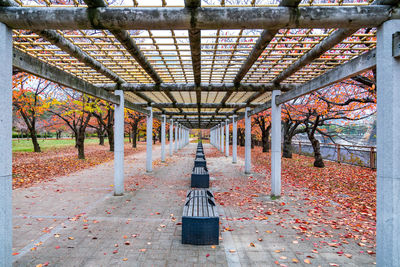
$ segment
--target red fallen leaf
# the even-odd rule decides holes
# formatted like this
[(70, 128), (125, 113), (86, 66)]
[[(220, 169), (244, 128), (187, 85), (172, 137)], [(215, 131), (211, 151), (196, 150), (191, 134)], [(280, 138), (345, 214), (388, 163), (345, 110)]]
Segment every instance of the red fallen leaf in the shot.
[(181, 224), (183, 223), (180, 222), (176, 223), (176, 225), (183, 225)]
[(279, 262), (279, 261), (278, 262), (277, 260), (273, 262), (277, 265), (281, 264)]
[(371, 255), (376, 254), (374, 251), (367, 250), (367, 253)]
[(209, 257), (210, 255), (211, 254), (206, 254), (206, 257)]
[(55, 249), (59, 249), (60, 247), (61, 246), (56, 246)]
[(280, 203), (281, 206), (285, 206), (286, 204), (283, 202)]
[(145, 249), (140, 249), (139, 251), (141, 252), (145, 252), (147, 250)]
[(11, 254), (14, 256), (20, 254), (17, 252), (15, 252)]
[(352, 258), (352, 254), (343, 254), (348, 258)]
[(44, 264), (43, 262), (43, 266), (48, 266), (49, 264), (49, 262), (45, 262)]
[(254, 243), (250, 243), (251, 248), (252, 247), (255, 247), (255, 244)]
[(337, 254), (341, 255), (345, 253), (343, 251), (339, 251), (338, 250)]
[(118, 250), (115, 250), (111, 253), (116, 254), (118, 253)]
[(131, 242), (127, 241), (123, 243), (126, 245), (130, 245), (130, 243)]

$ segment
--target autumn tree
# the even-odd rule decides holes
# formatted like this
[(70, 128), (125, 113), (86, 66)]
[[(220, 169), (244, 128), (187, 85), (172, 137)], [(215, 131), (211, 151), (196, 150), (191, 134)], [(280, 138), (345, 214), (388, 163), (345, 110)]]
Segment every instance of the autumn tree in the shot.
[(98, 132), (98, 136), (100, 133), (100, 143), (101, 141), (104, 145), (104, 134), (106, 131), (109, 143), (110, 151), (114, 151), (114, 108), (112, 104), (110, 103), (99, 100), (95, 100), (96, 109), (93, 109), (92, 115), (96, 118), (97, 123), (96, 127), (95, 127)]
[(145, 119), (146, 115), (140, 113), (135, 111), (129, 110), (127, 110), (127, 122), (130, 126), (131, 130), (132, 142), (132, 147), (136, 148), (137, 146), (137, 139), (139, 128), (139, 124)]
[(337, 122), (344, 124), (348, 121), (362, 120), (374, 114), (376, 107), (376, 91), (374, 85), (370, 86), (362, 85), (357, 81), (351, 79), (334, 85), (302, 97), (298, 99), (294, 102), (286, 105), (286, 109), (292, 121), (296, 124), (301, 124), (313, 148), (314, 154), (314, 167), (324, 167), (323, 159), (320, 150), (320, 143), (316, 136), (317, 133), (322, 136), (329, 138), (334, 142), (331, 134), (327, 132), (324, 126)]
[(30, 134), (35, 153), (41, 151), (37, 138), (37, 126), (38, 122), (45, 114), (49, 106), (49, 96), (51, 87), (56, 85), (46, 80), (24, 73), (18, 73), (13, 78), (13, 93), (12, 95), (13, 105), (16, 115), (22, 117)]
[(263, 150), (263, 152), (268, 152), (270, 148), (269, 145), (269, 138), (271, 127), (271, 122), (270, 111), (265, 111), (261, 113), (256, 114), (258, 115), (253, 116), (253, 120), (254, 126), (258, 126), (261, 134), (261, 138)]
[(92, 98), (89, 97), (80, 93), (69, 91), (65, 91), (65, 98), (61, 100), (53, 99), (52, 104), (50, 111), (54, 116), (56, 116), (65, 122), (66, 125), (71, 129), (75, 136), (76, 147), (78, 150), (78, 159), (85, 159), (84, 148), (85, 134), (91, 118), (94, 111), (94, 109), (98, 108)]

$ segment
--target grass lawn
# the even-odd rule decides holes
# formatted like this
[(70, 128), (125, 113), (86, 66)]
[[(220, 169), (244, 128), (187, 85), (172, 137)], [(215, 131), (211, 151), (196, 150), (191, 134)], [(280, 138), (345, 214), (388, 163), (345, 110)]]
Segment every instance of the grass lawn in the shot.
[[(41, 148), (42, 152), (43, 151), (54, 148), (70, 146), (74, 146), (75, 144), (75, 140), (73, 139), (39, 139), (39, 144)], [(12, 151), (15, 152), (33, 152), (33, 147), (31, 139), (20, 139), (19, 141), (17, 140), (13, 140), (12, 143)], [(95, 138), (87, 139), (89, 138), (85, 139), (85, 144), (97, 144), (99, 139)], [(107, 142), (107, 139), (104, 141)]]

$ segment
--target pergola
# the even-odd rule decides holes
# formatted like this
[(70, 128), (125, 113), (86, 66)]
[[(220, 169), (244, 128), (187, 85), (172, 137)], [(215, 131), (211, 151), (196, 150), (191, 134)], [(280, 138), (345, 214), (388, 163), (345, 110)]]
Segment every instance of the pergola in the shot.
[[(232, 163), (237, 161), (237, 121), (245, 118), (245, 173), (251, 172), (250, 152), (251, 116), (270, 108), (272, 112), (272, 147), (271, 160), (272, 194), (279, 196), (281, 192), (281, 104), (374, 68), (377, 69), (378, 106), (377, 245), (377, 262), (379, 266), (399, 266), (400, 202), (400, 166), (400, 140), (398, 130), (400, 126), (400, 78), (400, 37), (400, 12), (398, 0), (333, 0), (281, 0), (251, 1), (250, 5), (226, 5), (224, 0), (214, 6), (201, 5), (201, 0), (182, 0), (182, 6), (169, 6), (165, 0), (160, 1), (160, 6), (144, 6), (134, 0), (132, 6), (113, 6), (102, 0), (71, 1), (70, 5), (44, 0), (39, 3), (22, 0), (0, 0), (0, 77), (2, 97), (0, 101), (0, 146), (2, 150), (0, 161), (0, 260), (4, 267), (12, 264), (12, 230), (11, 188), (12, 182), (11, 140), (12, 116), (12, 74), (20, 70), (115, 104), (115, 195), (123, 195), (123, 132), (124, 108), (147, 114), (147, 132), (151, 133), (153, 116), (162, 121), (162, 160), (165, 160), (165, 124), (170, 123), (170, 155), (189, 142), (189, 128), (210, 129), (210, 142), (229, 157), (229, 124), (233, 124)], [(152, 171), (151, 134), (147, 138), (147, 171)], [(172, 142), (175, 128), (175, 146)]]

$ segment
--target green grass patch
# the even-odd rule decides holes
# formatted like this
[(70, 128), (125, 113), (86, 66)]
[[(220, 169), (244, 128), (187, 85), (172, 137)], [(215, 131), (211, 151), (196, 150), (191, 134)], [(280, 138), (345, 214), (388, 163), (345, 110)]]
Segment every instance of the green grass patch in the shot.
[[(74, 146), (75, 144), (75, 140), (73, 139), (39, 139), (39, 144), (41, 148), (42, 152), (50, 149), (63, 147)], [(13, 140), (12, 143), (12, 151), (15, 152), (33, 152), (33, 145), (31, 139), (22, 139), (18, 140)], [(98, 143), (98, 139), (96, 138), (92, 138), (90, 139), (85, 139), (85, 144), (93, 144)]]
[(271, 200), (277, 200), (281, 198), (281, 196), (278, 196), (272, 195), (270, 196)]

